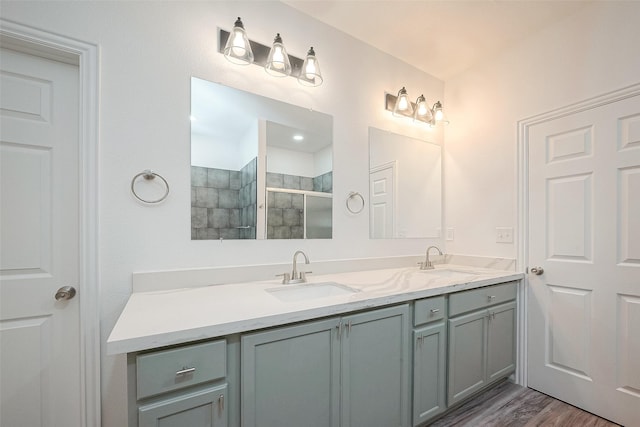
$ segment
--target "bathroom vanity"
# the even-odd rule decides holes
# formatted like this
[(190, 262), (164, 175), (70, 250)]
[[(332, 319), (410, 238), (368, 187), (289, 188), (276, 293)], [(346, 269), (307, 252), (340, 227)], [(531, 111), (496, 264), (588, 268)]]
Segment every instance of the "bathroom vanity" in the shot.
[(512, 374), (516, 365), (516, 295), (521, 273), (441, 264), (431, 271), (415, 267), (372, 270), (314, 276), (306, 283), (285, 285), (276, 280), (133, 293), (109, 338), (107, 350), (111, 354), (126, 353), (128, 362), (129, 426), (282, 426), (283, 421), (292, 426), (420, 426), (482, 389)]

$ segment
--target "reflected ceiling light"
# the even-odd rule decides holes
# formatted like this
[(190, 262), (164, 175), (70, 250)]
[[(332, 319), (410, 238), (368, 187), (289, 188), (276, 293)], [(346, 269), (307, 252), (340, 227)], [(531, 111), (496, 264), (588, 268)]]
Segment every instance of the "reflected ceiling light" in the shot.
[(223, 52), (226, 59), (233, 63), (241, 65), (247, 65), (253, 63), (254, 55), (243, 24), (240, 17), (238, 17), (228, 38), (225, 46)]
[(291, 75), (291, 64), (280, 34), (278, 32), (275, 38), (265, 66), (265, 70), (270, 74), (277, 77), (285, 77)]
[(248, 39), (242, 22), (239, 16), (231, 32), (218, 28), (218, 50), (231, 62), (244, 65), (252, 63), (261, 66), (271, 75), (279, 77), (291, 76), (296, 78), (301, 85), (316, 87), (322, 85), (323, 79), (313, 46), (309, 49), (304, 60), (287, 53), (279, 33), (278, 32), (271, 47)]
[(306, 86), (318, 86), (322, 84), (323, 80), (315, 53), (314, 48), (311, 46), (304, 61), (300, 74), (298, 78), (299, 83)]
[(433, 127), (439, 124), (449, 124), (449, 122), (445, 117), (443, 110), (442, 104), (439, 100), (430, 108), (427, 103), (424, 95), (420, 95), (414, 103), (410, 102), (408, 96), (406, 88), (404, 87), (399, 91), (397, 96), (389, 93), (385, 93), (385, 109), (393, 112), (393, 116), (413, 118), (414, 121), (418, 121), (426, 123)]
[(297, 134), (293, 136), (293, 139), (296, 141), (300, 141), (304, 140), (304, 136), (299, 134)]

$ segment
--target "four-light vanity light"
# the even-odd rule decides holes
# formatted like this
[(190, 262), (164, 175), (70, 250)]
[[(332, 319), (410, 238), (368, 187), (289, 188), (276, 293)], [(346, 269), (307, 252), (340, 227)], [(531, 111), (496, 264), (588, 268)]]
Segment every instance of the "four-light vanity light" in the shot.
[(297, 78), (300, 84), (308, 86), (320, 86), (323, 80), (313, 46), (309, 49), (304, 60), (288, 54), (283, 43), (280, 33), (277, 34), (271, 47), (249, 40), (240, 17), (238, 17), (231, 32), (219, 29), (219, 51), (232, 63), (243, 65), (253, 64), (263, 66), (270, 75), (278, 77), (291, 76)]
[(432, 107), (428, 105), (424, 95), (420, 95), (415, 102), (411, 102), (408, 96), (406, 88), (402, 87), (397, 95), (385, 93), (385, 109), (393, 112), (393, 115), (400, 117), (409, 117), (416, 121), (424, 122), (433, 127), (438, 124), (448, 124), (449, 122), (444, 115), (441, 102), (437, 101)]

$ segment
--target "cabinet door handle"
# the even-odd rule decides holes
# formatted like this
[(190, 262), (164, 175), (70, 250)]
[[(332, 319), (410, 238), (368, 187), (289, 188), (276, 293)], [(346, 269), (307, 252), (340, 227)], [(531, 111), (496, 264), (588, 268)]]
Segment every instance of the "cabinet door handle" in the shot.
[(352, 321), (350, 319), (347, 325), (347, 338), (350, 334), (352, 325)]
[(423, 336), (421, 335), (416, 338), (416, 347), (421, 349), (422, 347), (423, 340)]
[(338, 325), (336, 327), (338, 331), (338, 339), (340, 339), (342, 334), (342, 321), (340, 321)]
[(220, 394), (218, 400), (219, 411), (222, 412), (224, 411), (224, 395), (222, 394)]
[(434, 308), (430, 310), (430, 313), (434, 314), (440, 312), (440, 309), (438, 308)]
[(196, 368), (194, 367), (189, 368), (183, 367), (183, 368), (175, 373), (176, 376), (182, 376), (191, 373), (195, 372)]

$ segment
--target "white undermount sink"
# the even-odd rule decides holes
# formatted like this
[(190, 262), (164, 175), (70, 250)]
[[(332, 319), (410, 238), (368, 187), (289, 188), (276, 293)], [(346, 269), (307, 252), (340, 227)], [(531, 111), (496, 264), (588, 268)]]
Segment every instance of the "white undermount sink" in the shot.
[(470, 278), (478, 275), (472, 272), (456, 270), (448, 269), (433, 269), (429, 270), (418, 270), (424, 274), (431, 275), (440, 278), (444, 278), (453, 280)]
[(330, 297), (352, 294), (360, 291), (334, 282), (323, 282), (321, 283), (306, 283), (291, 285), (286, 285), (276, 288), (265, 289), (267, 292), (282, 301), (287, 302), (293, 302)]

